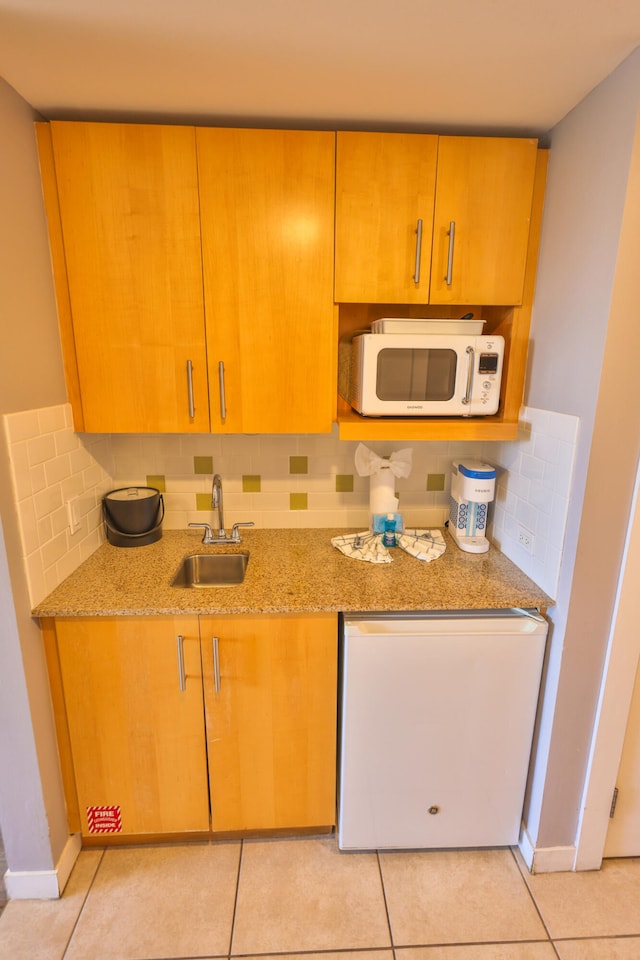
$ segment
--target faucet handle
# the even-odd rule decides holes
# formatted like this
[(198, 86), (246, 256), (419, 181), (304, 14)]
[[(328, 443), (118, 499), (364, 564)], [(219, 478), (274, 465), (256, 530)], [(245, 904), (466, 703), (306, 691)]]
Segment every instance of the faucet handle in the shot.
[(239, 522), (233, 524), (232, 533), (230, 538), (232, 542), (237, 543), (241, 543), (241, 537), (238, 531), (238, 527), (250, 527), (254, 526), (254, 522)]
[(192, 527), (205, 528), (202, 540), (202, 543), (209, 544), (214, 542), (214, 536), (212, 527), (208, 523), (194, 522), (189, 522), (187, 526)]

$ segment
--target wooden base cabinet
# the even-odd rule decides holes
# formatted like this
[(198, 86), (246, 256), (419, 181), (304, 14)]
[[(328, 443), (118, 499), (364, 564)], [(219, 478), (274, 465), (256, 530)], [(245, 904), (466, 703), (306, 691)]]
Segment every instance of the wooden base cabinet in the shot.
[(201, 630), (208, 755), (210, 774), (212, 830), (220, 832), (332, 826), (335, 822), (335, 806), (337, 686), (337, 618), (332, 614), (297, 616), (233, 616), (201, 619)]
[(337, 661), (338, 628), (336, 614), (296, 616), (146, 617), (63, 618), (42, 623), (71, 833), (81, 832), (87, 843), (127, 842), (189, 834), (330, 830), (336, 823)]
[(138, 836), (207, 831), (210, 827), (205, 738), (202, 717), (202, 679), (198, 625), (196, 618), (158, 618), (120, 617), (100, 619), (59, 619), (55, 625), (58, 660), (82, 835), (86, 837)]

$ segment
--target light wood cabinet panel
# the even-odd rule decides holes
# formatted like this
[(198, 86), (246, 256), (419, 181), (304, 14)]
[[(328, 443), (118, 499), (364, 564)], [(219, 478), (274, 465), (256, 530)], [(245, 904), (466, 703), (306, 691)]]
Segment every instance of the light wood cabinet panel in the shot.
[[(333, 301), (335, 134), (327, 132), (198, 128), (197, 137), (200, 186), (207, 341), (212, 427), (213, 432), (282, 433), (329, 432), (335, 418), (336, 348), (337, 313)], [(220, 364), (224, 365), (225, 409), (220, 402)]]
[[(195, 128), (158, 125), (52, 122), (50, 128), (59, 219), (51, 192), (51, 176), (44, 171), (48, 152), (40, 150), (51, 232), (61, 229), (72, 327), (71, 334), (62, 338), (74, 346), (84, 430), (92, 432), (173, 432), (208, 431), (209, 424)], [(186, 361), (193, 363), (194, 416), (190, 415)], [(59, 283), (59, 301), (65, 297)], [(66, 316), (61, 309), (61, 327)]]
[[(213, 831), (230, 831), (331, 826), (335, 823), (336, 724), (337, 703), (337, 619), (335, 615), (312, 615), (304, 616), (233, 616), (201, 619), (202, 652)], [(220, 684), (216, 693), (213, 638), (217, 637)]]
[[(89, 827), (89, 808), (103, 807), (118, 810), (123, 828), (114, 834), (137, 836), (209, 830), (207, 766), (202, 706), (202, 676), (197, 618), (120, 618), (56, 620), (56, 633), (60, 670), (83, 836), (96, 836), (96, 830)], [(183, 637), (185, 689), (180, 690), (178, 635)]]
[(428, 303), (438, 139), (435, 135), (338, 132), (336, 167), (336, 243), (335, 298), (337, 302)]
[[(439, 137), (437, 186), (433, 230), (433, 253), (429, 302), (447, 304), (520, 304), (522, 300), (536, 165), (537, 140), (479, 137)], [(454, 223), (453, 249), (450, 261), (451, 226)], [(447, 279), (449, 261), (452, 269)]]
[[(340, 132), (337, 136), (335, 297), (340, 303), (516, 305), (522, 302), (537, 149), (536, 140), (487, 137), (449, 137), (414, 134)], [(422, 221), (420, 256), (416, 257), (418, 219)]]

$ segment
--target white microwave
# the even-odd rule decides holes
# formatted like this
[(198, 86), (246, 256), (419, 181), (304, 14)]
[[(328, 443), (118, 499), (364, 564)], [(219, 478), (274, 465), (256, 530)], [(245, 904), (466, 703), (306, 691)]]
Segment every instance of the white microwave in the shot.
[(439, 416), (482, 416), (496, 413), (499, 406), (504, 350), (504, 338), (500, 336), (454, 334), (378, 334), (362, 333), (341, 344), (339, 390), (344, 399), (363, 416), (395, 416), (416, 417)]

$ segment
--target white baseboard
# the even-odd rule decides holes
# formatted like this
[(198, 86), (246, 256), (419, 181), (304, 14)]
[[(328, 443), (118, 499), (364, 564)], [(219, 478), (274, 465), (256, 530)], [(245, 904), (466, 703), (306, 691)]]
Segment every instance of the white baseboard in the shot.
[(533, 874), (574, 871), (575, 867), (576, 849), (574, 845), (543, 848), (534, 847), (530, 837), (523, 826), (518, 846), (524, 860), (529, 870)]
[(17, 871), (7, 870), (4, 876), (5, 889), (9, 899), (58, 899), (62, 893), (81, 849), (81, 835), (71, 835), (68, 840), (54, 869), (46, 871)]

